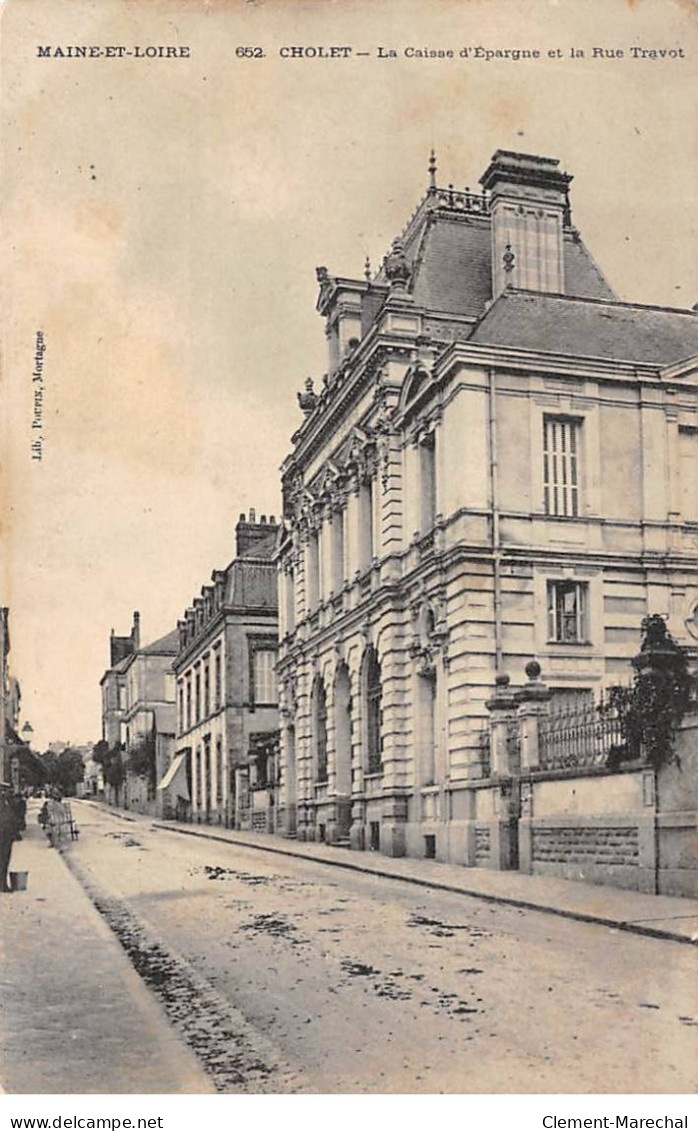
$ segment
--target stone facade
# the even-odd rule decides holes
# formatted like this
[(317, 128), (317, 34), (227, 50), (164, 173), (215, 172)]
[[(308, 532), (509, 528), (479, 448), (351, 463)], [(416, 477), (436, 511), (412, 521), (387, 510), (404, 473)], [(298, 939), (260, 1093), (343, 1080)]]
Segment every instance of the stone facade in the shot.
[[(120, 749), (127, 771), (125, 779), (119, 787), (107, 786), (105, 792), (109, 801), (142, 812), (161, 813), (156, 785), (166, 772), (172, 759), (175, 733), (175, 702), (172, 663), (177, 652), (178, 636), (174, 630), (153, 643), (140, 647), (140, 614), (134, 613), (133, 626), (129, 637), (116, 637), (112, 631), (110, 642), (111, 665), (102, 678), (102, 735), (110, 750)], [(133, 771), (132, 764), (138, 758), (144, 767), (144, 772)]]
[(177, 752), (188, 782), (189, 807), (182, 805), (172, 815), (239, 828), (274, 828), (275, 771), (268, 741), (276, 735), (278, 719), (275, 667), (278, 641), (276, 570), (272, 558), (279, 528), (273, 516), (258, 521), (253, 510), (248, 517), (242, 514), (236, 528), (236, 557), (226, 569), (213, 571), (211, 580), (178, 623), (178, 653), (174, 663), (177, 685)]
[[(501, 809), (511, 802), (485, 788), (492, 772), (487, 706), (497, 672), (510, 675), (512, 689), (525, 685), (524, 666), (537, 659), (558, 702), (582, 699), (629, 678), (629, 660), (638, 649), (640, 619), (649, 612), (665, 615), (675, 640), (695, 649), (698, 639), (698, 415), (696, 401), (698, 318), (694, 312), (628, 305), (613, 294), (572, 223), (568, 177), (553, 160), (498, 151), (482, 179), (483, 194), (438, 189), (433, 161), (426, 195), (377, 273), (356, 281), (318, 269), (318, 310), (325, 320), (330, 362), (317, 393), (309, 380), (298, 401), (304, 416), (283, 469), (284, 530), (279, 547), (280, 816), (286, 835), (464, 863), (512, 866)], [(615, 824), (599, 834), (608, 851), (625, 838)]]
[(132, 627), (128, 636), (117, 636), (112, 628), (110, 639), (110, 666), (105, 672), (100, 683), (102, 691), (102, 738), (111, 749), (122, 741), (122, 722), (126, 701), (126, 678), (124, 670), (126, 661), (140, 646), (140, 613), (136, 611), (133, 615)]

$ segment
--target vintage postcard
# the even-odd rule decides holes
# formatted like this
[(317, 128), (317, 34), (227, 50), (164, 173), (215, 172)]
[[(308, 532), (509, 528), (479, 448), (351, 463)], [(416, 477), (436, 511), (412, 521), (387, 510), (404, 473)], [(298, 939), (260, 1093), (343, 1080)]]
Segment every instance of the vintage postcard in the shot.
[[(594, 1095), (599, 1127), (689, 1127), (698, 1061), (698, 132), (698, 6), (689, 0), (5, 0), (1, 12), (4, 254), (0, 642), (0, 1084), (18, 1117), (65, 1110), (36, 1106), (46, 1096), (351, 1095), (543, 1096), (532, 1126), (568, 1128)], [(152, 1103), (132, 1126), (165, 1126)]]

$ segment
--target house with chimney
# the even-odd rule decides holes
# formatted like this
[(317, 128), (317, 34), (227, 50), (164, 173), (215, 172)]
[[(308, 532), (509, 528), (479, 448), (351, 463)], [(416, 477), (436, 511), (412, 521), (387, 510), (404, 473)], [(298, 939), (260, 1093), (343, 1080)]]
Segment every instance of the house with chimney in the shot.
[(176, 756), (161, 786), (169, 794), (168, 813), (173, 817), (235, 828), (271, 831), (275, 826), (278, 731), (278, 705), (276, 671), (278, 640), (277, 572), (273, 558), (279, 527), (274, 515), (257, 517), (254, 510), (241, 515), (235, 529), (235, 557), (224, 569), (216, 570), (178, 623), (178, 645), (173, 667), (176, 679), (177, 713)]
[(113, 628), (111, 632), (109, 645), (110, 665), (100, 680), (102, 700), (102, 739), (111, 748), (121, 743), (122, 739), (121, 725), (126, 703), (126, 685), (125, 666), (127, 659), (140, 647), (140, 614), (137, 610), (133, 615), (132, 627), (128, 636), (117, 636)]
[(107, 752), (103, 768), (106, 798), (119, 806), (145, 813), (163, 814), (163, 794), (156, 788), (165, 776), (173, 759), (175, 735), (175, 682), (172, 664), (178, 650), (178, 634), (175, 629), (145, 646), (140, 643), (140, 614), (135, 611), (129, 636), (117, 636), (112, 629), (110, 640), (110, 667), (102, 676), (102, 736)]
[[(378, 270), (355, 279), (318, 267), (318, 303), (328, 345), (327, 370), (316, 387), (310, 378), (298, 397), (302, 418), (283, 466), (283, 528), (277, 556), (279, 576), (280, 827), (288, 836), (490, 867), (517, 867), (516, 829), (528, 820), (528, 869), (576, 875), (596, 852), (633, 887), (648, 834), (653, 792), (639, 770), (614, 799), (594, 793), (593, 835), (574, 833), (591, 787), (559, 785), (577, 756), (568, 744), (535, 747), (549, 778), (530, 811), (533, 784), (504, 773), (490, 737), (491, 705), (511, 727), (497, 732), (511, 743), (509, 770), (521, 764), (516, 704), (528, 699), (570, 719), (595, 711), (606, 688), (629, 681), (643, 616), (660, 613), (675, 640), (695, 656), (698, 645), (698, 316), (695, 310), (663, 308), (619, 300), (575, 226), (568, 175), (553, 158), (498, 150), (480, 179), (480, 192), (439, 186), (433, 154), (425, 194)], [(536, 813), (550, 823), (530, 832)]]

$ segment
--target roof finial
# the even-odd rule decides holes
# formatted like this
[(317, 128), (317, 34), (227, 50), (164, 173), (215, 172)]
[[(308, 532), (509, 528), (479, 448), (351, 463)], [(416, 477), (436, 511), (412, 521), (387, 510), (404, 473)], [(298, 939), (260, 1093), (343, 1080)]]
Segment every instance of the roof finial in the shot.
[(371, 281), (372, 275), (370, 259), (367, 253), (364, 266), (364, 276), (366, 281), (369, 282)]
[(437, 166), (434, 148), (431, 149), (428, 169), (429, 175), (429, 191), (436, 191), (436, 178)]

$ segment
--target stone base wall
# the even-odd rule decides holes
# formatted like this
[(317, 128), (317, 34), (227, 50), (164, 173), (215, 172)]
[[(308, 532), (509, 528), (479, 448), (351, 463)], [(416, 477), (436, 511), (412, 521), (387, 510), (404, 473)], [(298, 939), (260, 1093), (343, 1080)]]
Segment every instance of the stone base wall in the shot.
[(698, 898), (698, 813), (694, 811), (658, 814), (658, 844), (657, 891), (662, 894)]
[(637, 867), (639, 856), (638, 829), (634, 827), (612, 826), (602, 827), (572, 825), (552, 827), (541, 827), (534, 824), (532, 828), (532, 863), (554, 863), (573, 864), (582, 867), (589, 865), (614, 867), (619, 866)]

